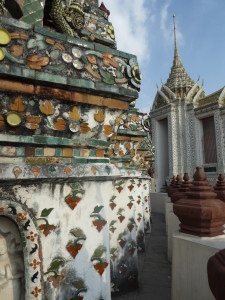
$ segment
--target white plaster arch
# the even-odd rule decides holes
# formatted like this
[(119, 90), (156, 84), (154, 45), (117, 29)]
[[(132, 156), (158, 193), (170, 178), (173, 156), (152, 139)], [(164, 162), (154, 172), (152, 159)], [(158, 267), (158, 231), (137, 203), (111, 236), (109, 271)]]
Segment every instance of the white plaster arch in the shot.
[(10, 200), (0, 200), (0, 217), (3, 216), (8, 218), (14, 222), (18, 227), (22, 241), (23, 247), (24, 262), (25, 278), (25, 300), (32, 300), (30, 299), (43, 300), (43, 290), (42, 286), (43, 278), (41, 248), (40, 235), (34, 220), (29, 211), (29, 210), (17, 202)]

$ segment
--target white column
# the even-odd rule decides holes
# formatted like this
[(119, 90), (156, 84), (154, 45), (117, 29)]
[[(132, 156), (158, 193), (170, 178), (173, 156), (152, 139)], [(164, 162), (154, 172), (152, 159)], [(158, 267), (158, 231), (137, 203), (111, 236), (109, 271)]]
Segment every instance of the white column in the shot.
[(214, 111), (214, 119), (215, 129), (216, 141), (217, 157), (217, 161), (218, 167), (217, 172), (219, 173), (223, 173), (224, 171), (224, 153), (223, 144), (224, 146), (223, 130), (220, 113), (219, 109), (218, 109)]
[(171, 107), (171, 111), (169, 115), (168, 116), (168, 134), (169, 154), (169, 176), (171, 177), (178, 174), (178, 169), (177, 150), (177, 130), (176, 113), (176, 109), (173, 108), (175, 107)]

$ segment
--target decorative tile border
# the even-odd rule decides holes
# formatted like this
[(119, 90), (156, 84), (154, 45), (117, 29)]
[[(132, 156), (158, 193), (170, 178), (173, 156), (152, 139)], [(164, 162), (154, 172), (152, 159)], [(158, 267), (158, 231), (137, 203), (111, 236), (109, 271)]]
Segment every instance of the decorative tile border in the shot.
[(69, 146), (73, 145), (74, 147), (77, 145), (89, 147), (100, 147), (103, 149), (108, 148), (111, 143), (107, 141), (92, 139), (80, 138), (72, 139), (50, 136), (23, 136), (0, 134), (0, 141), (2, 142), (6, 142), (30, 144), (48, 145), (55, 146), (53, 145), (62, 146)]
[[(119, 51), (96, 44), (95, 49), (86, 48), (82, 43), (76, 46), (65, 40), (66, 36), (51, 31), (44, 28), (35, 27), (36, 32), (21, 30), (18, 33), (17, 28), (13, 28), (5, 22), (4, 29), (9, 30), (12, 36), (12, 40), (4, 48), (5, 57), (0, 66), (0, 73), (20, 77), (25, 77), (28, 79), (57, 84), (69, 87), (77, 87), (86, 90), (94, 90), (99, 93), (112, 94), (122, 96), (130, 101), (138, 97), (138, 92), (140, 88), (141, 77), (136, 57), (128, 54), (123, 55)], [(22, 52), (18, 57), (14, 57), (11, 53), (11, 48), (15, 40), (21, 42)], [(74, 40), (71, 36), (69, 40)], [(2, 17), (3, 24), (5, 19)], [(54, 50), (51, 49), (54, 45)]]
[(76, 178), (84, 178), (92, 180), (98, 180), (99, 177), (101, 181), (102, 180), (107, 180), (108, 177), (121, 177), (119, 170), (115, 166), (108, 164), (103, 163), (95, 164), (97, 162), (91, 163), (87, 163), (86, 159), (84, 163), (77, 163), (73, 165), (47, 164), (25, 164), (17, 164), (19, 165), (11, 164), (0, 164), (0, 180), (10, 180), (14, 179), (22, 180), (26, 179), (30, 180), (35, 179), (48, 179), (57, 178), (61, 179)]
[(66, 148), (56, 147), (58, 148), (48, 147), (36, 147), (38, 148), (32, 147), (25, 147), (5, 146), (0, 146), (0, 157), (54, 157), (71, 157), (69, 158), (76, 157), (93, 157), (100, 158), (104, 157), (104, 150), (102, 149), (90, 149)]
[[(74, 92), (59, 88), (46, 87), (41, 85), (29, 84), (25, 84), (17, 81), (13, 81), (1, 79), (0, 84), (0, 88), (9, 91), (13, 91), (30, 94), (38, 96), (47, 97), (50, 95), (56, 98), (64, 101), (64, 100), (76, 102), (85, 104), (89, 104), (104, 107), (115, 108), (119, 109), (128, 110), (129, 108), (129, 103), (124, 101), (111, 98), (107, 97), (107, 98), (100, 96), (90, 95)], [(3, 67), (4, 71), (5, 69), (4, 65)], [(26, 74), (23, 74), (25, 78)], [(0, 68), (1, 70), (1, 65)]]
[(9, 218), (14, 221), (17, 225), (19, 229), (22, 241), (24, 258), (25, 270), (26, 300), (33, 299), (39, 300), (43, 299), (43, 295), (42, 278), (43, 274), (42, 267), (42, 263), (40, 238), (39, 233), (35, 224), (34, 219), (30, 214), (23, 206), (18, 203), (14, 201), (6, 200), (0, 200), (0, 216), (4, 216)]

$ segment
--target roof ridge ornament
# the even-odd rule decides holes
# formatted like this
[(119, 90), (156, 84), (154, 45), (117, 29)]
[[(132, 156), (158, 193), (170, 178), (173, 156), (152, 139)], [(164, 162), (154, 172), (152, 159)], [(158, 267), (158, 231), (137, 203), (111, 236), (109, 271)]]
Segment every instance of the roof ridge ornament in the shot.
[(190, 90), (188, 93), (186, 98), (187, 98), (190, 103), (193, 99), (193, 97), (197, 89), (200, 88), (199, 83), (199, 79)]
[(156, 82), (157, 92), (162, 98), (166, 103), (167, 104), (171, 103), (170, 102), (168, 98), (163, 92), (164, 91), (160, 90), (158, 85)]
[(199, 90), (195, 96), (193, 100), (193, 104), (195, 108), (196, 106), (197, 108), (198, 102), (201, 98), (201, 94), (205, 91), (204, 90), (202, 85)]
[(174, 101), (176, 98), (175, 92), (174, 94), (173, 91), (163, 83), (162, 79), (161, 78), (162, 88), (166, 93), (167, 91), (167, 93)]
[(223, 105), (225, 100), (225, 86), (224, 86), (220, 95), (218, 101), (220, 105)]

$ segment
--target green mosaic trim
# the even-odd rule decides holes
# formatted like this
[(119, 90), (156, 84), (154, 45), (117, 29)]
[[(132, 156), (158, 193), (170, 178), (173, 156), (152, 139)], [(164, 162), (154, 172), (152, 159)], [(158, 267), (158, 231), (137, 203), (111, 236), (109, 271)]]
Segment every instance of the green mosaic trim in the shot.
[(119, 162), (128, 162), (132, 161), (133, 156), (132, 158), (132, 156), (128, 157), (110, 157), (111, 162), (112, 161)]
[(0, 163), (3, 164), (12, 164), (17, 165), (19, 164), (44, 165), (48, 164), (53, 165), (66, 165), (96, 163), (102, 163), (109, 164), (110, 160), (107, 158), (89, 158), (79, 157), (67, 158), (59, 157), (61, 158), (51, 157), (0, 157)]
[[(43, 28), (38, 26), (34, 26), (34, 32), (41, 34), (45, 36), (51, 37), (55, 39), (58, 39), (62, 41), (67, 41), (67, 36), (64, 34)], [(78, 41), (80, 40), (78, 39), (77, 39)]]
[(87, 141), (89, 146), (97, 147), (101, 147), (105, 148), (104, 147), (108, 148), (111, 144), (113, 142), (109, 142), (101, 140), (96, 140), (92, 139)]
[[(99, 43), (97, 42), (99, 42), (103, 44), (104, 44), (106, 43), (106, 39), (97, 34), (95, 36), (95, 42)], [(112, 47), (115, 47), (115, 41), (107, 39), (107, 44)], [(90, 32), (86, 30), (82, 30), (82, 34), (86, 35), (87, 36), (91, 36), (91, 33)]]
[(138, 150), (143, 151), (149, 151), (149, 148), (144, 148), (143, 146), (142, 148), (138, 148), (137, 151), (140, 151)]
[[(44, 148), (36, 148), (35, 151), (35, 156), (43, 156), (44, 154)], [(56, 150), (58, 150), (57, 148)], [(58, 156), (57, 154), (56, 156)]]
[(98, 158), (100, 159), (94, 158), (88, 158), (87, 161), (87, 163), (108, 163), (111, 161), (107, 158)]
[(95, 44), (95, 49), (96, 51), (107, 52), (113, 54), (113, 55), (118, 56), (129, 59), (134, 58), (136, 58), (136, 56), (128, 53), (124, 52), (114, 49), (109, 48), (105, 46), (97, 44)]
[[(37, 147), (39, 148), (31, 147), (24, 147), (4, 146), (0, 146), (0, 157), (63, 157), (61, 158), (70, 157), (96, 157), (96, 149), (82, 149), (84, 148), (79, 149), (75, 148), (76, 149), (70, 148), (58, 148), (42, 147), (44, 148)], [(105, 151), (101, 149), (103, 153)]]
[(29, 144), (42, 144), (46, 146), (47, 145), (58, 145), (74, 147), (80, 146), (86, 147), (91, 146), (89, 147), (94, 147), (104, 149), (108, 149), (108, 148), (111, 144), (111, 142), (99, 140), (87, 140), (84, 138), (72, 139), (55, 137), (41, 136), (20, 136), (0, 134), (0, 141), (3, 142), (11, 142)]
[(0, 17), (0, 23), (1, 23), (12, 26), (26, 30), (30, 30), (32, 29), (32, 25), (30, 24), (28, 24), (22, 21), (17, 20), (13, 18), (9, 18), (1, 16)]
[(65, 77), (48, 73), (43, 73), (43, 72), (25, 69), (22, 67), (16, 67), (12, 65), (2, 64), (0, 66), (0, 73), (10, 76), (22, 77), (26, 77), (26, 78), (44, 82), (48, 82), (58, 84), (65, 85), (71, 87), (83, 88), (96, 91), (97, 90), (100, 92), (115, 94), (124, 96), (133, 99), (124, 99), (124, 101), (129, 101), (135, 99), (133, 98), (138, 98), (138, 93), (137, 91), (115, 86), (109, 86), (101, 82), (95, 82), (83, 79), (74, 79), (67, 77)]
[(136, 169), (140, 166), (130, 166), (125, 168), (127, 169), (125, 170), (133, 170), (131, 171), (135, 170), (136, 172)]
[(119, 129), (117, 133), (117, 135), (123, 135), (134, 136), (143, 137), (147, 137), (148, 135), (148, 133), (146, 132), (140, 132), (128, 130), (123, 129)]
[(23, 12), (23, 17), (20, 19), (23, 21), (30, 24), (37, 24), (40, 26), (42, 26), (43, 20), (43, 8), (42, 5), (44, 4), (39, 1), (41, 0), (31, 0), (26, 2), (22, 10)]
[[(110, 48), (109, 47), (98, 44), (95, 44), (90, 42), (84, 41), (80, 39), (70, 36), (65, 35), (60, 33), (49, 30), (45, 28), (41, 28), (37, 26), (34, 27), (34, 32), (41, 34), (45, 36), (54, 38), (62, 41), (66, 41), (74, 44), (78, 46), (82, 46), (86, 48), (92, 49), (97, 51), (110, 53), (114, 55), (115, 56), (117, 56), (128, 59), (135, 58), (136, 58), (136, 56), (125, 52)], [(99, 39), (104, 40), (104, 39), (99, 36)]]
[(137, 114), (138, 113), (139, 115), (139, 112), (140, 114), (139, 109), (131, 108), (133, 109), (129, 109), (128, 112), (128, 114)]

